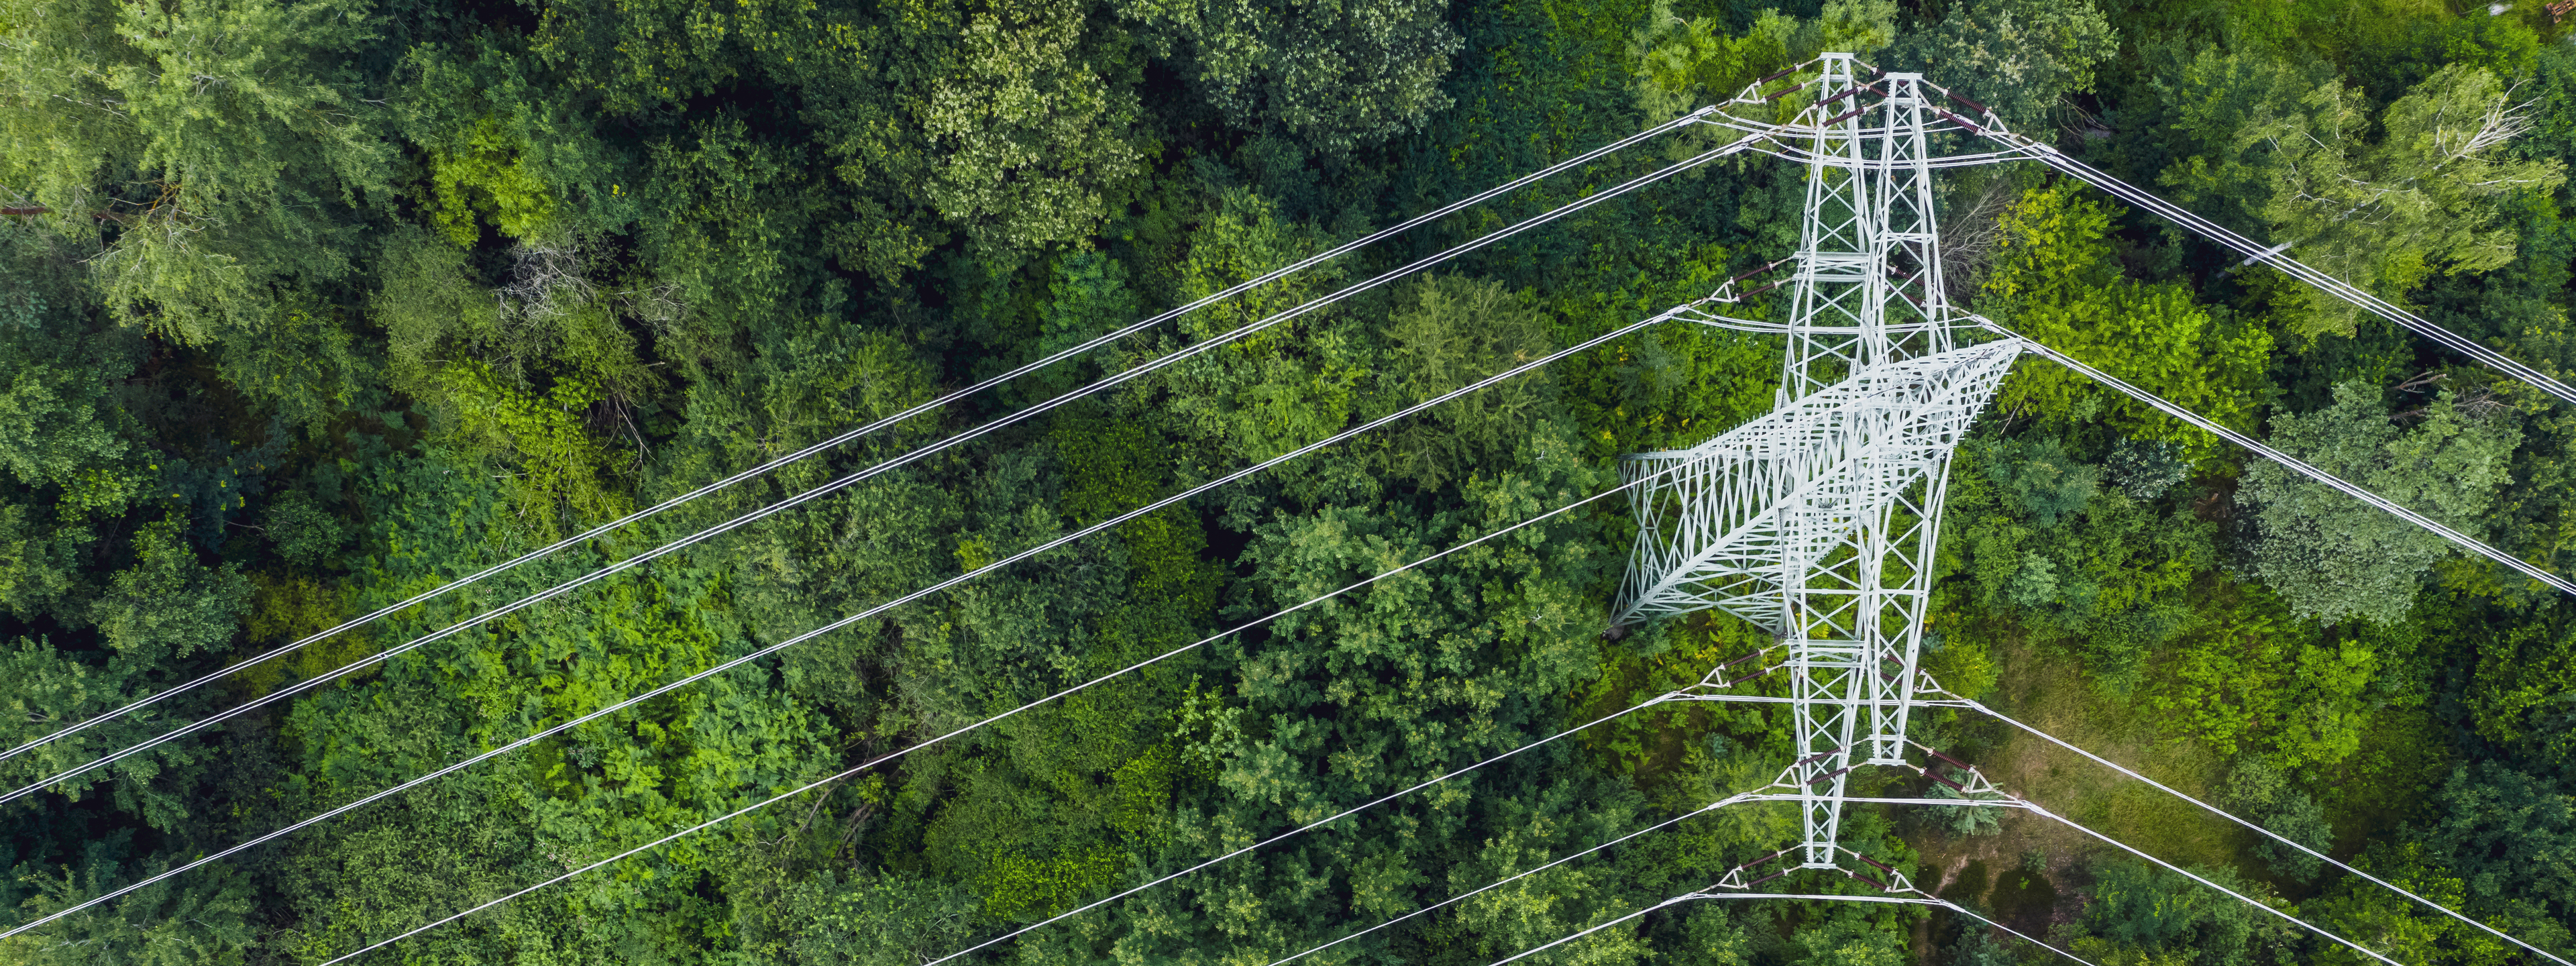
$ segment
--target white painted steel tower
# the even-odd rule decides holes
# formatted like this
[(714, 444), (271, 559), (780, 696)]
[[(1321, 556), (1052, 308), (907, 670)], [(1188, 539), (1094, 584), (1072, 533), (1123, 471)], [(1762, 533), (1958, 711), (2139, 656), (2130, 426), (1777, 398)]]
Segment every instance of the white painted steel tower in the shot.
[(1931, 103), (1919, 75), (1887, 72), (1865, 82), (1851, 54), (1827, 54), (1814, 67), (1812, 104), (1788, 125), (1761, 125), (1776, 154), (1805, 162), (1806, 192), (1799, 250), (1787, 260), (1789, 318), (1784, 327), (1704, 318), (1713, 324), (1786, 333), (1782, 384), (1774, 411), (1691, 449), (1638, 454), (1626, 462), (1640, 534), (1620, 598), (1621, 622), (1715, 608), (1754, 622), (1785, 644), (1799, 759), (1785, 780), (1799, 788), (1805, 836), (1794, 852), (1806, 867), (1833, 868), (1847, 773), (1860, 764), (1900, 764), (1950, 455), (2023, 346), (2012, 340), (1961, 346), (1952, 336), (1971, 324), (1951, 312), (1944, 299), (1927, 136), (1949, 114)]

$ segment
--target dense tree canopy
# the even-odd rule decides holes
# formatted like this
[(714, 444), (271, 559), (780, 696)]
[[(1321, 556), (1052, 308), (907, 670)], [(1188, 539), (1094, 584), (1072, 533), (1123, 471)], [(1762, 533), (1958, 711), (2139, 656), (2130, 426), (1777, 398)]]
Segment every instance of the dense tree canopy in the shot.
[[(0, 804), (0, 930), (30, 921), (1091, 527), (1115, 526), (581, 724), (282, 839), (0, 941), (7, 964), (317, 964), (838, 774), (820, 788), (487, 909), (358, 962), (921, 964), (1081, 908), (958, 962), (1268, 964), (1769, 782), (1790, 757), (1786, 717), (1761, 705), (1656, 704), (1118, 900), (1100, 900), (1653, 698), (1776, 642), (1720, 615), (1611, 626), (1633, 520), (1607, 499), (1278, 618), (1269, 615), (1618, 485), (1621, 454), (1696, 444), (1772, 406), (1778, 342), (1686, 323), (1645, 329), (1379, 430), (1129, 520), (1129, 511), (1697, 298), (1795, 245), (1803, 173), (1767, 158), (1717, 163), (1326, 306), (1345, 286), (1714, 146), (1690, 128), (1103, 344), (1092, 340), (1705, 104), (1827, 50), (1948, 83), (2013, 126), (2548, 372), (2576, 373), (2575, 27), (2536, 3), (2454, 8), (2412, 0), (1790, 0), (798, 0), (0, 0), (0, 750), (97, 719), (95, 726), (0, 759), (0, 795), (250, 701), (260, 707)], [(2567, 955), (2576, 944), (2576, 603), (2046, 362), (2023, 360), (1955, 457), (1923, 662), (1945, 688), (2069, 734), (2271, 830)], [(1950, 294), (1962, 305), (2541, 565), (2576, 574), (2576, 415), (2545, 397), (2035, 166), (1949, 171), (1939, 200)], [(1845, 816), (1845, 842), (1942, 896), (2097, 963), (2145, 966), (2361, 961), (2280, 919), (2023, 813), (1868, 805)], [(2280, 844), (2212, 822), (1979, 717), (1923, 712), (1916, 733), (2016, 792), (2411, 965), (2540, 960)], [(1767, 804), (1713, 810), (1300, 960), (1477, 966), (1698, 888), (1795, 834), (1795, 813)], [(1535, 960), (1595, 964), (2028, 964), (2052, 955), (1959, 915), (1879, 904), (1706, 902), (1667, 906)], [(783, 456), (805, 457), (496, 574), (483, 571)], [(1888, 795), (1949, 797), (1946, 766), (1859, 778)], [(1148, 659), (1151, 666), (1004, 719), (993, 716)], [(788, 499), (795, 506), (661, 554), (664, 545)]]

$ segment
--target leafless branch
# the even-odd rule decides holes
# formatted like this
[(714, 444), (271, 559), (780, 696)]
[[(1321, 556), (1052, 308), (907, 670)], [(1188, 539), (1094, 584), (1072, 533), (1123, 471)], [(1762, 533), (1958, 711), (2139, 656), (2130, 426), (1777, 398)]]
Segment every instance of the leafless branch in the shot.
[(502, 317), (538, 320), (560, 316), (568, 310), (567, 306), (587, 302), (596, 295), (595, 289), (585, 277), (578, 250), (570, 243), (523, 243), (513, 251), (513, 264), (509, 281), (496, 293)]

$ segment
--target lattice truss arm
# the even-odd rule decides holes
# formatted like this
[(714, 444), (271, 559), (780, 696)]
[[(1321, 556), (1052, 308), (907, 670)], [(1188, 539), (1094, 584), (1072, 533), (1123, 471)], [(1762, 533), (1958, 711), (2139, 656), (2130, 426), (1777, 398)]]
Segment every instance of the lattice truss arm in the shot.
[[(1804, 806), (1804, 864), (1830, 864), (1847, 778), (1856, 763), (1899, 760), (1949, 457), (2019, 351), (2017, 341), (1953, 348), (1954, 319), (1943, 300), (1928, 125), (1941, 122), (1916, 75), (1888, 74), (1866, 83), (1850, 55), (1826, 55), (1815, 63), (1814, 100), (1792, 125), (1768, 127), (1756, 136), (1807, 166), (1799, 250), (1771, 267), (1789, 265), (1782, 380), (1774, 412), (1689, 450), (1642, 454), (1626, 462), (1639, 526), (1635, 555), (1621, 595), (1621, 621), (1715, 609), (1742, 617), (1784, 639), (1799, 758), (1789, 778)], [(1704, 306), (1683, 316), (1733, 328), (1766, 328), (1716, 315)], [(1709, 301), (1736, 301), (1731, 282)]]
[(2021, 349), (2019, 342), (1998, 342), (1872, 367), (1688, 451), (1643, 454), (1627, 462), (1640, 532), (1625, 594), (1627, 615), (1678, 614), (1713, 608), (1735, 614), (1786, 639), (1798, 759), (1790, 780), (1802, 789), (1805, 861), (1818, 867), (1831, 861), (1848, 773), (1856, 763), (1900, 761), (1949, 457)]
[(1638, 527), (1634, 557), (1620, 596), (1622, 621), (1717, 608), (1781, 636), (1851, 636), (1861, 628), (1856, 606), (1864, 589), (1901, 593), (1922, 582), (1923, 568), (1909, 564), (1860, 566), (1861, 531), (1874, 528), (1906, 542), (1923, 535), (1938, 512), (1931, 483), (2020, 350), (2019, 342), (1997, 342), (1871, 368), (1690, 449), (1639, 454), (1622, 464), (1627, 478), (1645, 481), (1630, 492)]
[[(2034, 142), (2009, 136), (1982, 107), (1911, 74), (1875, 71), (1846, 54), (1830, 54), (1765, 79), (1695, 121), (1740, 133), (1740, 145), (1805, 167), (1799, 249), (1668, 315), (1703, 324), (1783, 335), (1782, 379), (1774, 411), (1690, 449), (1639, 454), (1625, 461), (1639, 533), (1618, 602), (1620, 623), (1718, 609), (1777, 635), (1789, 686), (1790, 704), (1797, 760), (1783, 779), (1803, 806), (1804, 840), (1790, 850), (1805, 868), (1832, 867), (1849, 772), (1864, 764), (1901, 764), (1950, 457), (2020, 351), (2038, 348), (2016, 337), (1958, 349), (1955, 335), (1983, 321), (1945, 304), (1931, 172), (1946, 167), (2034, 156), (2102, 185), (2106, 179)], [(1719, 308), (1786, 285), (1782, 322), (1729, 318)], [(1931, 142), (1950, 132), (1995, 140), (2008, 150), (1935, 157)], [(1799, 91), (1808, 99), (1785, 124), (1729, 114), (1768, 112)], [(2513, 567), (2518, 562), (2392, 506), (2398, 512)], [(1785, 277), (1740, 295), (1735, 286), (1785, 267)], [(1935, 101), (1956, 101), (1983, 118), (1972, 122)], [(1795, 74), (1788, 88), (1765, 94), (1772, 83)]]

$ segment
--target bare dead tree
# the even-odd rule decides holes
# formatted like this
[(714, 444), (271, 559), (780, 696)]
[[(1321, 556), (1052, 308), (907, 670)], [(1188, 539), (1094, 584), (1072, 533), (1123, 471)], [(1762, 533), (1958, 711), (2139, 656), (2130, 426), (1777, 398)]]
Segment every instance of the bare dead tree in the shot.
[(1946, 222), (1943, 227), (1941, 256), (1947, 297), (1955, 302), (1966, 301), (1981, 285), (1986, 269), (2000, 247), (2002, 236), (2001, 218), (2016, 194), (2013, 180), (2005, 178), (1992, 178), (1963, 216)]
[(512, 253), (513, 262), (509, 279), (497, 292), (501, 313), (505, 319), (539, 320), (557, 317), (597, 296), (596, 289), (587, 278), (578, 248), (569, 241), (540, 243), (522, 242)]

